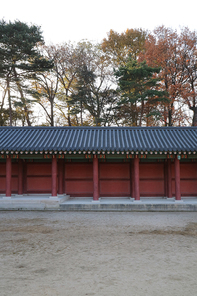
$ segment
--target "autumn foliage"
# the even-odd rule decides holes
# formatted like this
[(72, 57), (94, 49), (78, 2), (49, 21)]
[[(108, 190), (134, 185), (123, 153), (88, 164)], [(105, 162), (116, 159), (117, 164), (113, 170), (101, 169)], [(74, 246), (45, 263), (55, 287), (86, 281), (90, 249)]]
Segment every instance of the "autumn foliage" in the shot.
[(169, 102), (164, 106), (163, 113), (163, 118), (165, 125), (173, 126), (174, 125), (183, 125), (191, 122), (190, 116), (188, 116), (188, 111), (189, 109), (193, 111), (192, 125), (197, 125), (197, 119), (196, 83), (197, 75), (196, 71), (197, 67), (197, 37), (196, 32), (192, 32), (187, 28), (182, 29), (181, 33), (179, 34), (171, 29), (162, 26), (154, 30), (154, 32), (147, 37), (145, 45), (145, 52), (141, 54), (140, 59), (147, 61), (148, 65), (161, 67), (161, 71), (159, 75), (163, 82), (162, 89), (168, 92)]
[[(110, 29), (106, 37), (98, 44), (84, 40), (75, 44), (67, 43), (52, 45), (44, 45), (40, 28), (35, 26), (31, 28), (22, 23), (7, 23), (0, 21), (0, 87), (1, 91), (0, 112), (0, 125), (30, 125), (34, 124), (51, 125), (91, 125), (108, 126), (112, 125), (125, 126), (164, 126), (197, 125), (197, 33), (186, 28), (182, 28), (180, 32), (163, 26), (157, 28), (152, 32), (140, 29), (126, 29), (122, 34)], [(22, 43), (18, 40), (14, 47), (11, 43), (11, 39), (6, 37), (10, 34), (20, 34), (21, 27), (32, 41), (30, 47), (26, 37)], [(34, 30), (34, 38), (29, 34), (29, 30)], [(10, 51), (10, 48), (15, 48), (16, 52)]]

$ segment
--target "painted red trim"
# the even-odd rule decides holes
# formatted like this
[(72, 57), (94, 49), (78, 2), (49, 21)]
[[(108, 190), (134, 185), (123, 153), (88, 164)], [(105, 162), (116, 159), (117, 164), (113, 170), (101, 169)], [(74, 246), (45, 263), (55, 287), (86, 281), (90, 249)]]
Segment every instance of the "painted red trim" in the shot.
[(21, 195), (23, 194), (23, 160), (21, 159), (19, 159), (18, 164), (18, 194)]
[(53, 155), (52, 160), (52, 196), (57, 196), (57, 160), (56, 155)]
[(176, 155), (175, 160), (175, 165), (174, 163), (175, 167), (175, 199), (177, 200), (181, 200), (180, 182), (180, 162), (178, 158), (177, 157)]
[(12, 170), (11, 157), (7, 155), (6, 162), (6, 196), (10, 197), (11, 195), (11, 184)]
[(96, 155), (94, 155), (93, 162), (93, 200), (98, 200), (99, 198), (99, 176), (98, 171), (99, 173), (98, 166), (98, 159)]
[(134, 159), (134, 175), (135, 191), (135, 200), (140, 200), (140, 196), (139, 183), (139, 158), (137, 154)]

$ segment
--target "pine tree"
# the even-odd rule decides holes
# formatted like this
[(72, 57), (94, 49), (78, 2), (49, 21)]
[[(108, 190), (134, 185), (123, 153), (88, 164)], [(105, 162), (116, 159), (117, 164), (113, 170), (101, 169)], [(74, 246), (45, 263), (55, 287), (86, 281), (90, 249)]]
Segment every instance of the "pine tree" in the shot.
[[(40, 27), (33, 25), (29, 26), (25, 23), (18, 21), (6, 23), (3, 19), (0, 22), (0, 78), (5, 80), (7, 85), (7, 89), (9, 105), (10, 110), (12, 108), (12, 104), (11, 89), (15, 92), (19, 93), (19, 100), (15, 99), (15, 104), (22, 108), (24, 112), (26, 120), (28, 125), (31, 125), (30, 118), (30, 110), (29, 106), (32, 102), (28, 99), (29, 89), (28, 80), (36, 77), (36, 73), (46, 71), (52, 68), (53, 66), (52, 62), (45, 59), (40, 55), (38, 51), (36, 46), (38, 42), (43, 42), (43, 38), (41, 32)], [(12, 118), (10, 118), (10, 125), (12, 125)], [(10, 111), (10, 117), (12, 112)]]
[(115, 75), (118, 80), (119, 90), (120, 95), (121, 93), (121, 99), (119, 103), (119, 112), (123, 118), (122, 120), (124, 125), (133, 125), (135, 126), (144, 124), (149, 125), (148, 120), (151, 116), (157, 120), (161, 116), (159, 108), (161, 105), (168, 101), (166, 94), (166, 92), (160, 90), (160, 80), (157, 75), (160, 71), (160, 68), (149, 67), (146, 63), (146, 61), (140, 63), (135, 60), (131, 60), (124, 66), (119, 68)]

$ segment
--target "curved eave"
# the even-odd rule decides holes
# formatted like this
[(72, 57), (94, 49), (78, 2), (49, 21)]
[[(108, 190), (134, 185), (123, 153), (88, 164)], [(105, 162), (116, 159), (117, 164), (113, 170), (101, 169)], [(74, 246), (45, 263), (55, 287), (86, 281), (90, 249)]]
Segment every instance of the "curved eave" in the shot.
[(134, 154), (138, 155), (142, 154), (151, 155), (161, 155), (172, 154), (176, 155), (181, 154), (189, 154), (187, 155), (196, 154), (197, 152), (197, 151), (192, 150), (186, 151), (187, 150), (181, 151), (176, 150), (166, 151), (158, 151), (154, 150), (149, 151), (145, 150), (144, 151), (140, 150), (129, 150), (131, 151), (125, 150), (114, 150), (110, 151), (106, 150), (107, 151), (101, 150), (92, 150), (94, 151), (86, 150), (78, 150), (80, 151), (74, 150), (52, 150), (48, 149), (46, 150), (39, 151), (29, 150), (1, 150), (0, 153), (3, 154), (23, 154), (30, 155), (49, 154), (53, 155), (70, 154), (74, 155), (81, 154), (94, 154), (92, 155), (101, 154), (105, 154), (109, 155), (109, 154), (113, 155), (115, 154), (119, 155), (128, 154)]

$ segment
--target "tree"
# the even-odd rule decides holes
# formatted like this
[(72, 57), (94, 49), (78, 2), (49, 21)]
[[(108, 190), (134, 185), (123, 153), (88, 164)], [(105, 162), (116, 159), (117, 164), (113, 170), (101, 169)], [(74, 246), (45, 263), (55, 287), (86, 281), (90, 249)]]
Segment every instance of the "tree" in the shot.
[[(36, 73), (44, 72), (53, 67), (52, 62), (47, 60), (42, 57), (36, 47), (38, 42), (43, 42), (43, 38), (41, 32), (40, 27), (33, 25), (29, 26), (25, 23), (18, 21), (6, 23), (3, 19), (0, 22), (0, 59), (1, 63), (0, 70), (0, 78), (7, 82), (6, 92), (8, 96), (10, 115), (11, 117), (11, 110), (13, 102), (13, 97), (15, 97), (15, 105), (21, 107), (24, 111), (25, 117), (28, 125), (31, 125), (30, 116), (31, 100), (28, 96), (29, 92), (29, 86), (28, 81), (34, 77), (35, 80)], [(10, 118), (10, 125), (12, 125), (12, 118)], [(13, 92), (14, 96), (11, 96), (11, 91)], [(20, 98), (16, 95), (18, 93)]]
[(71, 114), (80, 114), (80, 124), (83, 125), (83, 113), (87, 117), (89, 113), (93, 119), (93, 124), (97, 126), (100, 125), (108, 125), (112, 124), (113, 120), (113, 109), (116, 101), (115, 90), (112, 86), (111, 78), (112, 76), (111, 69), (108, 58), (106, 56), (103, 52), (99, 45), (92, 45), (85, 43), (80, 43), (81, 51), (81, 57), (79, 66), (77, 70), (77, 74), (76, 76), (77, 80), (74, 91), (69, 102), (71, 109)]
[(182, 86), (182, 92), (181, 96), (186, 104), (193, 113), (192, 125), (197, 127), (197, 34), (195, 31), (191, 32), (188, 28), (184, 28), (181, 32), (179, 39), (180, 44), (181, 48), (181, 61), (182, 71), (184, 75), (184, 82)]
[(163, 114), (165, 125), (172, 126), (178, 124), (177, 119), (177, 111), (179, 114), (179, 121), (182, 116), (182, 123), (184, 123), (185, 118), (185, 114), (184, 109), (180, 109), (179, 106), (180, 98), (182, 98), (183, 92), (183, 86), (187, 79), (184, 73), (184, 69), (182, 61), (182, 45), (180, 41), (180, 38), (176, 31), (172, 30), (172, 29), (162, 26), (155, 29), (153, 33), (149, 35), (146, 41), (145, 45), (146, 49), (145, 53), (141, 55), (141, 60), (146, 60), (148, 65), (154, 67), (161, 67), (160, 77), (162, 82), (162, 89), (166, 91), (168, 94), (169, 101), (163, 106)]
[(121, 96), (121, 100), (119, 106), (120, 114), (124, 111), (123, 124), (125, 125), (140, 126), (146, 123), (148, 126), (148, 122), (147, 118), (151, 116), (157, 117), (161, 116), (160, 111), (160, 107), (163, 103), (167, 101), (166, 94), (165, 92), (160, 90), (160, 80), (157, 75), (160, 71), (160, 68), (156, 67), (151, 67), (146, 64), (146, 61), (140, 63), (135, 60), (130, 60), (125, 66), (121, 66), (115, 74), (118, 80), (119, 90)]
[(57, 96), (59, 84), (59, 79), (57, 73), (57, 67), (56, 58), (54, 54), (53, 46), (49, 46), (41, 45), (39, 47), (43, 57), (44, 57), (49, 60), (53, 60), (54, 65), (52, 69), (49, 71), (42, 73), (37, 73), (36, 78), (32, 83), (33, 90), (32, 91), (32, 95), (35, 99), (38, 104), (43, 108), (47, 117), (47, 122), (51, 125), (49, 126), (54, 126), (54, 120), (55, 122), (54, 115), (55, 103), (55, 99)]
[(55, 66), (53, 70), (58, 79), (59, 83), (59, 89), (57, 95), (59, 102), (57, 106), (60, 112), (62, 117), (66, 119), (68, 125), (71, 126), (72, 124), (72, 120), (70, 111), (70, 107), (69, 101), (71, 96), (74, 91), (76, 81), (77, 69), (79, 68), (81, 56), (80, 52), (79, 43), (76, 46), (70, 43), (66, 43), (56, 46), (52, 45), (50, 48), (50, 52), (53, 57), (54, 62)]
[[(33, 91), (32, 94), (36, 100), (36, 101), (44, 110), (47, 116), (50, 126), (54, 126), (54, 103), (55, 99), (58, 89), (58, 82), (59, 84), (57, 77), (54, 76), (53, 73), (46, 73), (44, 74), (40, 74), (38, 79), (33, 83), (36, 91)], [(48, 111), (48, 103), (50, 106), (50, 111)]]
[(113, 66), (116, 70), (119, 66), (124, 66), (128, 61), (129, 58), (136, 60), (141, 52), (145, 49), (145, 42), (147, 34), (147, 32), (141, 29), (127, 29), (126, 31), (120, 34), (112, 30), (108, 33), (108, 37), (103, 39), (102, 43), (101, 45), (104, 52), (108, 55), (110, 59), (113, 64)]

